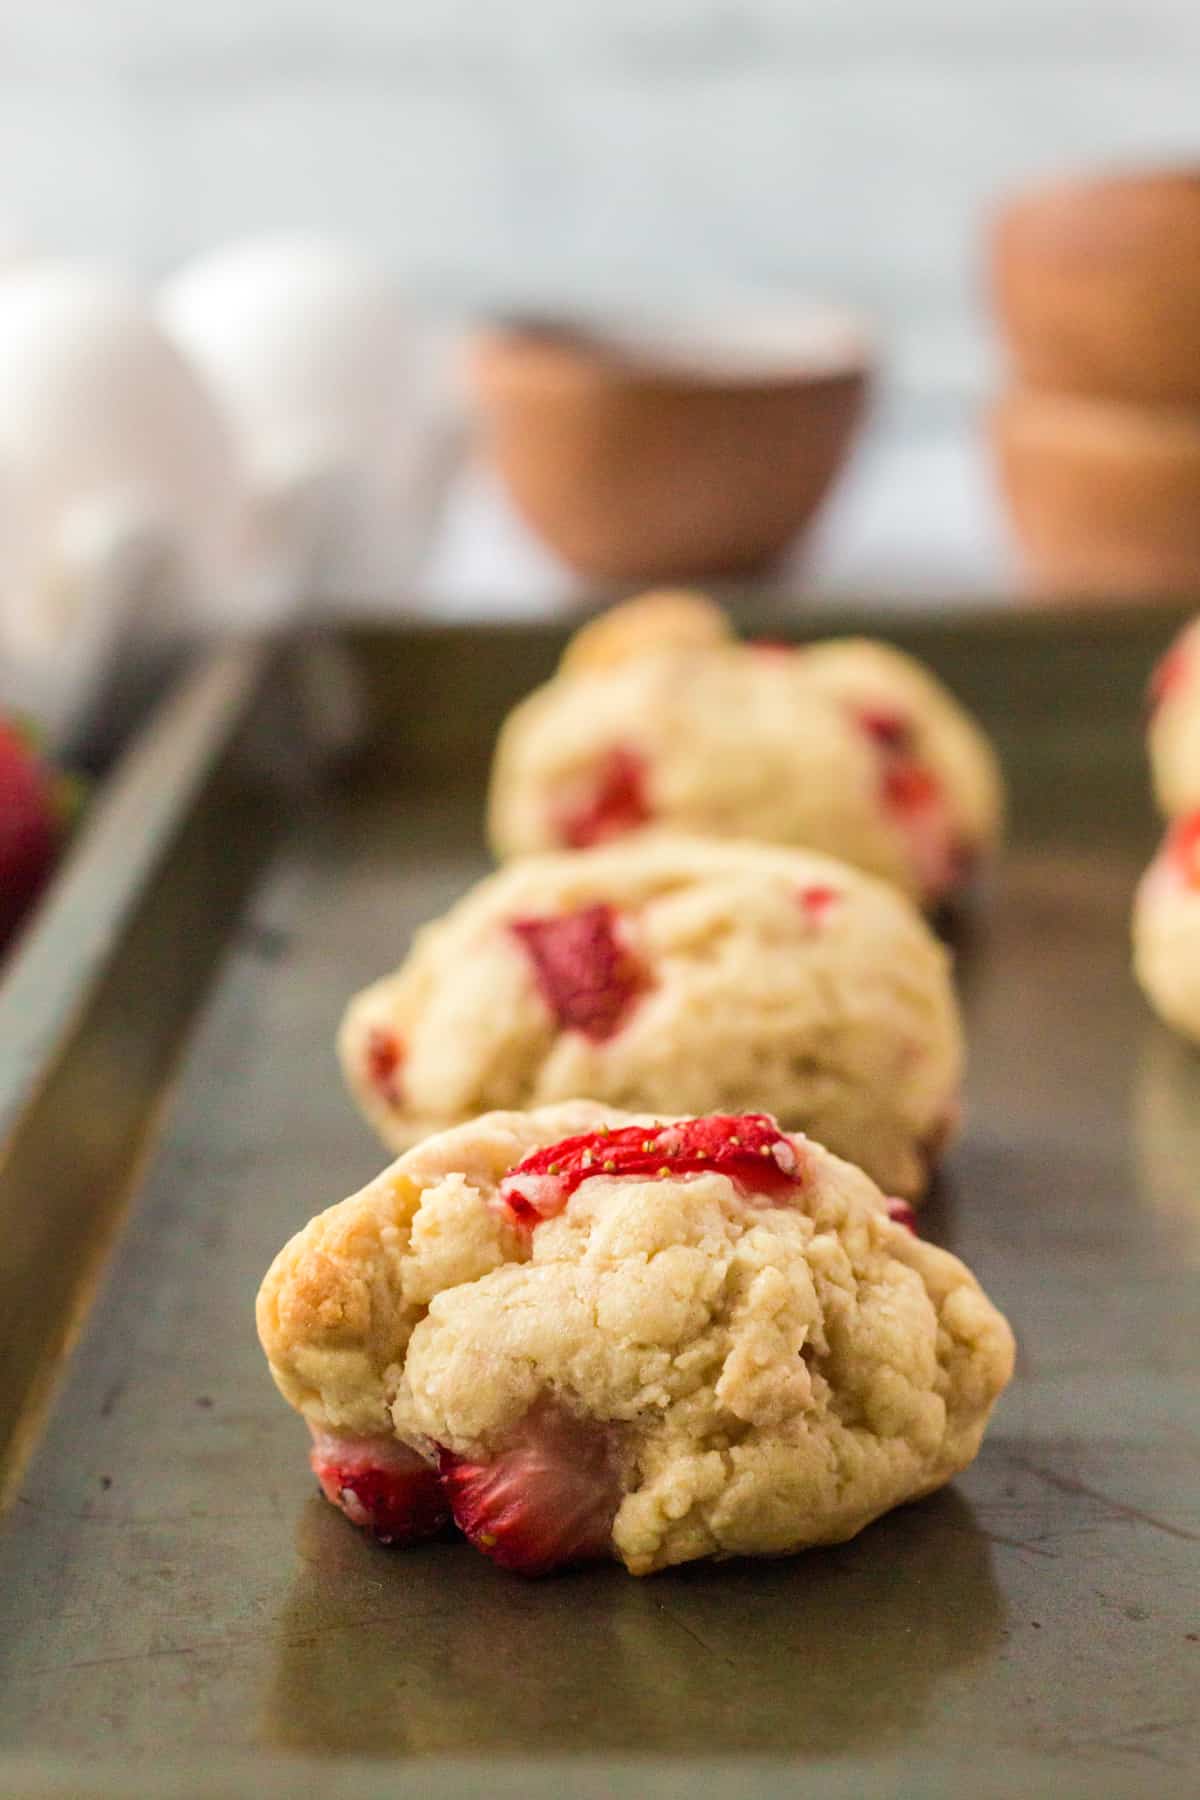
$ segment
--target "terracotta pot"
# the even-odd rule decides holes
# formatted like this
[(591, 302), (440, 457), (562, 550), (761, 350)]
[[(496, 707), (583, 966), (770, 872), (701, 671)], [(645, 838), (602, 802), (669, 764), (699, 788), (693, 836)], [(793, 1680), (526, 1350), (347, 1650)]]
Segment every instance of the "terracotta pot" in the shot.
[(992, 239), (992, 276), (998, 313), (1022, 383), (1054, 389), (1151, 402), (1200, 404), (1200, 167), (1076, 181), (1040, 187), (1012, 200), (997, 216)]
[(1057, 599), (1105, 596), (1117, 599), (1200, 592), (1200, 411), (1157, 409), (1016, 388), (999, 402), (991, 417), (991, 434), (1001, 484), (1035, 587)]
[(472, 368), (486, 447), (522, 516), (577, 571), (602, 580), (663, 580), (753, 570), (780, 554), (813, 517), (843, 462), (865, 406), (868, 354), (863, 333), (842, 315), (797, 314), (794, 318), (724, 324), (683, 333), (591, 332), (527, 323), (489, 330), (474, 343)]

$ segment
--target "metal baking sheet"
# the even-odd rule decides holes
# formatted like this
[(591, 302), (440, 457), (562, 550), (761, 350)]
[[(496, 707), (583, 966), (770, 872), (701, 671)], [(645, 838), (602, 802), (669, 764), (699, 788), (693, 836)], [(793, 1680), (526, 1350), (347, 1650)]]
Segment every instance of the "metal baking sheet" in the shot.
[[(411, 931), (483, 870), (481, 787), (491, 729), (512, 698), (550, 665), (559, 640), (547, 629), (359, 631), (315, 652), (228, 651), (190, 679), (125, 763), (0, 996), (0, 1462), (8, 1508), (0, 1529), (0, 1796), (385, 1794), (894, 1795), (1188, 1793), (1194, 1778), (1200, 1681), (1200, 1061), (1149, 1018), (1127, 972), (1127, 916), (1132, 884), (1155, 836), (1140, 748), (1141, 687), (1174, 618), (1085, 614), (885, 623), (886, 633), (941, 667), (999, 737), (1014, 792), (1013, 843), (982, 910), (955, 934), (971, 1039), (969, 1121), (922, 1228), (968, 1260), (1017, 1327), (1020, 1365), (977, 1464), (948, 1491), (885, 1518), (847, 1546), (778, 1562), (686, 1567), (639, 1583), (610, 1567), (524, 1584), (452, 1540), (392, 1553), (357, 1534), (312, 1491), (300, 1424), (273, 1392), (253, 1335), (252, 1295), (285, 1236), (374, 1173), (382, 1158), (339, 1087), (330, 1040), (348, 992), (401, 956)], [(361, 688), (367, 719), (359, 749), (332, 767), (302, 753), (313, 666)]]

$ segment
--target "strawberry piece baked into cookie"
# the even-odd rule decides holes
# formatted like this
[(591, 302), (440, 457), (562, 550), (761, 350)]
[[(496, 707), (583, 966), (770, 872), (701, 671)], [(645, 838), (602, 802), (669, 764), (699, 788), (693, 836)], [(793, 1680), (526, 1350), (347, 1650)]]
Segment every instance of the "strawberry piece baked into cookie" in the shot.
[(1014, 1360), (1009, 1326), (957, 1258), (916, 1238), (863, 1173), (761, 1114), (658, 1121), (576, 1102), (529, 1113), (493, 1113), (423, 1142), (357, 1195), (314, 1219), (278, 1256), (258, 1296), (259, 1331), (277, 1386), (310, 1423), (320, 1487), (353, 1521), (394, 1542), (419, 1539), (450, 1518), (495, 1563), (531, 1576), (573, 1563), (614, 1557), (637, 1575), (701, 1557), (786, 1553), (851, 1537), (887, 1509), (935, 1490), (971, 1462)]
[(403, 967), (359, 994), (347, 1010), (338, 1045), (348, 1085), (368, 1119), (394, 1150), (491, 1108), (541, 1105), (583, 1094), (610, 1104), (662, 1112), (766, 1109), (861, 1165), (892, 1194), (919, 1198), (957, 1118), (963, 1044), (946, 953), (917, 912), (893, 889), (825, 856), (770, 846), (649, 834), (596, 849), (519, 861), (482, 882), (439, 921), (423, 929)]
[(627, 602), (585, 627), (570, 644), (556, 677), (516, 708), (501, 733), (492, 776), (490, 836), (501, 860), (558, 848), (579, 849), (654, 827), (812, 848), (832, 854), (889, 881), (926, 905), (938, 905), (960, 893), (997, 844), (1004, 801), (997, 766), (986, 740), (944, 687), (912, 659), (882, 644), (855, 639), (801, 647), (737, 642), (722, 611), (701, 595), (663, 593)]

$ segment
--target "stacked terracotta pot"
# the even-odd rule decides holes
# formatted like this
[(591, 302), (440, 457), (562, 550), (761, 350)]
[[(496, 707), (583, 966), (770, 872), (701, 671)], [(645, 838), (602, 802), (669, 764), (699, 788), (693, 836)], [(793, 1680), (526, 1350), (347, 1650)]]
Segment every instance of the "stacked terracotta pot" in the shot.
[(1200, 172), (1199, 168), (1119, 176), (1040, 187), (1009, 202), (997, 219), (992, 238), (992, 276), (996, 306), (1012, 360), (1013, 380), (992, 414), (992, 438), (1000, 479), (1034, 587), (1047, 596), (1132, 598), (1200, 590)]
[(571, 568), (596, 582), (666, 581), (756, 572), (786, 552), (810, 524), (844, 463), (866, 407), (874, 353), (868, 332), (841, 309), (797, 305), (778, 312), (740, 311), (598, 325), (516, 321), (480, 333), (471, 364), (483, 448), (522, 517)]

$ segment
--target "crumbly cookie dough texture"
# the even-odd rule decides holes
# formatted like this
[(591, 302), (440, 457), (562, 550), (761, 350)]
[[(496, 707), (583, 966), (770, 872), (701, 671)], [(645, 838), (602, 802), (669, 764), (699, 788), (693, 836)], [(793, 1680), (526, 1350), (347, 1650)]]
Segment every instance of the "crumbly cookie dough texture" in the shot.
[(1164, 1022), (1190, 1039), (1200, 1042), (1200, 623), (1197, 619), (1182, 632), (1158, 666), (1151, 680), (1148, 743), (1155, 793), (1169, 824), (1162, 843), (1138, 888), (1133, 911), (1134, 971), (1149, 1001)]
[(765, 1110), (863, 1166), (890, 1194), (918, 1198), (956, 1124), (964, 1046), (947, 954), (918, 913), (889, 887), (823, 855), (762, 845), (644, 834), (596, 849), (520, 860), (483, 881), (443, 918), (420, 931), (405, 964), (351, 1001), (339, 1035), (339, 1052), (347, 1084), (365, 1115), (389, 1147), (402, 1150), (428, 1134), (492, 1108), (537, 1106), (583, 1094), (608, 1104), (662, 1113)]
[(488, 828), (499, 859), (582, 845), (653, 826), (821, 849), (878, 875), (925, 903), (939, 903), (967, 883), (996, 845), (1002, 828), (1003, 792), (996, 761), (986, 739), (943, 686), (914, 660), (881, 643), (850, 639), (800, 647), (737, 642), (723, 612), (702, 595), (663, 592), (620, 605), (582, 629), (568, 647), (557, 675), (515, 709), (500, 734), (491, 786)]
[(879, 1190), (860, 1172), (809, 1141), (794, 1139), (800, 1175), (790, 1204), (767, 1202), (716, 1171), (652, 1180), (598, 1173), (577, 1187), (561, 1212), (527, 1231), (500, 1204), (503, 1177), (534, 1150), (601, 1126), (660, 1128), (584, 1101), (528, 1113), (494, 1113), (421, 1143), (359, 1194), (315, 1218), (277, 1257), (258, 1296), (259, 1332), (279, 1389), (317, 1431), (398, 1440), (434, 1464), (464, 1457), (484, 1469), (549, 1410), (599, 1437), (613, 1482), (608, 1551), (636, 1575), (700, 1557), (783, 1553), (847, 1539), (889, 1508), (937, 1489), (976, 1456), (992, 1406), (1013, 1371), (1011, 1330), (961, 1262), (888, 1219)]

